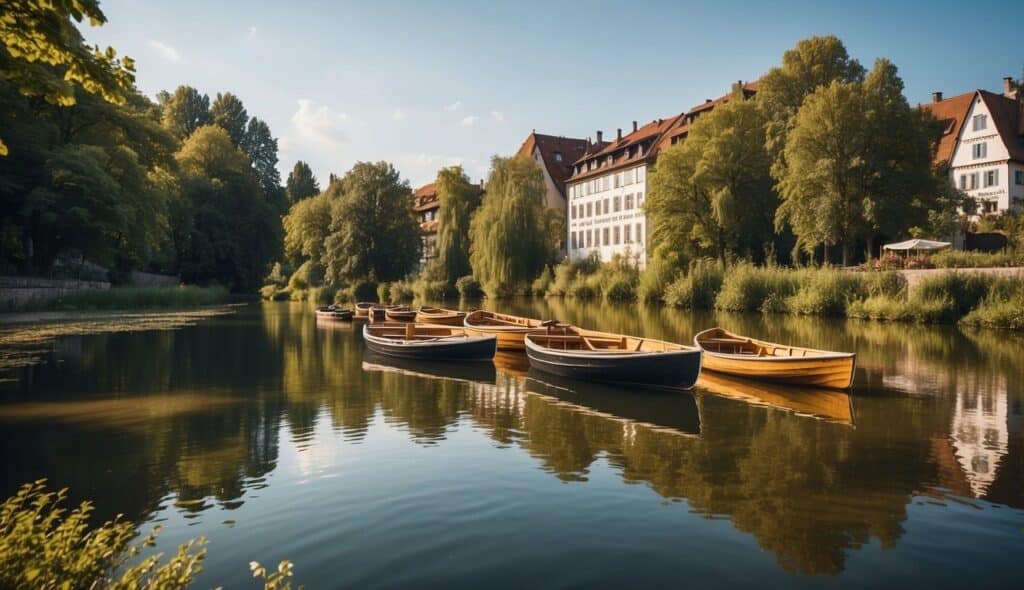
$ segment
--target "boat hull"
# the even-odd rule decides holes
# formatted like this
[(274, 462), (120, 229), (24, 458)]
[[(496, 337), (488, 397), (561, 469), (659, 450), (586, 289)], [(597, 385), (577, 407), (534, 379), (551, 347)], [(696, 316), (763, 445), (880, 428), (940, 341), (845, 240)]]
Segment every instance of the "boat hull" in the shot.
[(524, 340), (526, 335), (530, 333), (544, 333), (545, 329), (504, 329), (500, 327), (491, 328), (487, 327), (476, 327), (464, 326), (467, 333), (474, 336), (483, 337), (491, 336), (496, 338), (498, 350), (509, 351), (523, 351), (526, 349)]
[(591, 353), (576, 351), (553, 350), (536, 345), (527, 339), (525, 345), (531, 367), (540, 371), (572, 379), (636, 384), (689, 389), (697, 382), (701, 369), (701, 351), (696, 349), (637, 354)]
[(353, 316), (353, 312), (349, 310), (337, 311), (326, 311), (316, 310), (316, 317), (318, 320), (337, 321), (344, 321), (351, 320)]
[(364, 326), (363, 334), (366, 348), (373, 353), (401, 359), (433, 361), (490, 361), (496, 352), (496, 341), (492, 338), (462, 337), (442, 338), (430, 342), (414, 341), (404, 341), (374, 336), (368, 333), (368, 329)]
[(856, 358), (852, 355), (835, 358), (822, 359), (808, 358), (784, 358), (744, 359), (705, 351), (704, 369), (733, 376), (792, 385), (825, 387), (839, 389), (846, 389), (852, 386)]
[(428, 312), (418, 311), (415, 317), (416, 322), (421, 323), (426, 323), (438, 325), (463, 326), (464, 319), (467, 313), (463, 312)]

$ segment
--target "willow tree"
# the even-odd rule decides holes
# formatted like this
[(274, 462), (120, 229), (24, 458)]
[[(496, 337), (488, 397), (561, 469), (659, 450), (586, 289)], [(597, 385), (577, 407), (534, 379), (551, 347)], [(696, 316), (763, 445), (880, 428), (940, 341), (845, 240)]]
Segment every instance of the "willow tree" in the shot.
[(404, 278), (416, 268), (420, 257), (421, 245), (419, 226), (413, 208), (412, 194), (407, 182), (402, 180), (392, 165), (384, 161), (375, 163), (359, 162), (342, 178), (338, 187), (342, 195), (331, 203), (330, 235), (325, 239), (323, 256), (328, 280), (337, 284), (350, 284), (356, 281), (392, 281)]
[(472, 185), (460, 165), (440, 169), (435, 182), (437, 194), (440, 201), (438, 234), (437, 238), (438, 254), (437, 262), (441, 277), (450, 284), (454, 284), (457, 279), (471, 273), (470, 258), (470, 224), (472, 215), (481, 204), (482, 197), (478, 188)]
[(649, 181), (649, 190), (645, 207), (651, 223), (651, 240), (655, 256), (677, 266), (686, 258), (701, 255), (717, 256), (723, 261), (730, 256), (758, 256), (773, 237), (772, 224), (777, 201), (769, 171), (770, 164), (764, 141), (764, 116), (754, 101), (743, 100), (738, 88), (734, 98), (696, 121), (684, 142), (671, 147), (661, 155)]
[(510, 293), (535, 278), (549, 260), (556, 247), (544, 201), (546, 190), (542, 171), (532, 159), (522, 154), (509, 158), (494, 157), (485, 195), (479, 209), (472, 219), (470, 227), (470, 261), (473, 274), (490, 297)]

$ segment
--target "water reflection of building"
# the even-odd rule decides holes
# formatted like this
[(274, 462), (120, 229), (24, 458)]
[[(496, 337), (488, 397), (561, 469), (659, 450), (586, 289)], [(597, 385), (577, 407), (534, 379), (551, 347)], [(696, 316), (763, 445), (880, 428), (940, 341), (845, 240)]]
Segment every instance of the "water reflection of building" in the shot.
[(1011, 423), (1014, 431), (1019, 431), (1020, 415), (1019, 410), (1011, 421), (1006, 379), (1003, 375), (997, 384), (958, 390), (951, 427), (950, 437), (958, 463), (966, 476), (972, 496), (983, 497), (995, 479), (1001, 459), (1007, 454)]

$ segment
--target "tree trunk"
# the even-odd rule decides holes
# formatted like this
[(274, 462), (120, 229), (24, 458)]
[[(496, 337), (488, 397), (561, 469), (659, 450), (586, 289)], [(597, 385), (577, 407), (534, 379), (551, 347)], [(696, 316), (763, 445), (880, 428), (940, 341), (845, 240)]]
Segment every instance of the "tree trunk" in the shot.
[(848, 264), (850, 248), (849, 240), (844, 240), (842, 247), (842, 266), (847, 266)]
[(823, 244), (823, 256), (822, 265), (828, 265), (830, 260), (829, 255), (829, 245), (827, 242)]
[(872, 233), (867, 236), (867, 260), (870, 261), (874, 259), (874, 249), (875, 235)]

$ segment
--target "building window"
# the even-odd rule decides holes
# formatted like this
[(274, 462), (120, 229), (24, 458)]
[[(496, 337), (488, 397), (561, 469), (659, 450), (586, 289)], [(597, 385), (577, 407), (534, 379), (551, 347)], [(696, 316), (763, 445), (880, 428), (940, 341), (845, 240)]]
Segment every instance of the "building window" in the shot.
[(617, 196), (615, 196), (613, 200), (613, 212), (617, 212), (616, 213), (620, 212), (621, 208), (621, 197)]
[(982, 114), (983, 115), (977, 115), (973, 117), (973, 130), (978, 131), (986, 129), (987, 125), (987, 119), (986, 115)]
[(989, 201), (987, 200), (982, 202), (982, 213), (987, 214), (992, 213), (996, 211), (997, 205), (995, 201)]
[(621, 173), (616, 173), (614, 176), (614, 188), (619, 188), (621, 185)]
[(637, 207), (641, 207), (643, 203), (644, 192), (638, 192), (636, 195), (636, 203)]
[(972, 153), (973, 159), (981, 159), (987, 157), (987, 142), (980, 142), (972, 145)]
[[(615, 225), (614, 230), (614, 244), (619, 246), (620, 242), (620, 227)], [(607, 233), (607, 228), (606, 231)]]
[(997, 186), (999, 183), (999, 178), (998, 169), (994, 170), (990, 170), (985, 172), (984, 181), (984, 186), (987, 187)]
[(607, 166), (611, 166), (613, 163), (613, 156), (609, 154), (606, 159), (606, 164)]
[(603, 243), (605, 246), (609, 245), (609, 228), (605, 227), (604, 229), (603, 227)]
[(643, 241), (642, 224), (637, 222), (636, 227), (636, 239), (638, 243), (642, 243)]
[(1016, 170), (1015, 173), (1015, 184), (1020, 185), (1024, 185), (1024, 170)]
[(643, 182), (645, 179), (645, 167), (641, 167), (636, 169), (636, 172), (637, 182)]
[(626, 194), (624, 201), (624, 209), (628, 211), (629, 210), (633, 209), (634, 204), (633, 202), (634, 198), (633, 194)]
[(586, 247), (589, 247), (588, 248), (592, 246), (592, 230), (587, 230), (586, 237)]
[(576, 232), (572, 232), (570, 236), (571, 240), (571, 248), (576, 250), (577, 246), (577, 236)]
[(962, 174), (960, 178), (960, 190), (973, 190), (978, 188), (978, 173), (972, 173), (968, 174)]
[(592, 217), (592, 203), (587, 203), (586, 206), (586, 217), (588, 218)]
[(624, 243), (628, 244), (632, 243), (631, 232), (631, 226), (627, 224), (623, 227), (624, 237), (623, 235)]
[(624, 181), (623, 183), (625, 187), (634, 183), (634, 169), (630, 169), (623, 172), (624, 177)]
[(603, 213), (608, 215), (609, 211), (609, 199), (605, 198), (603, 202)]
[(560, 163), (563, 161), (563, 157), (561, 153), (562, 152), (554, 152), (554, 157), (555, 161)]

